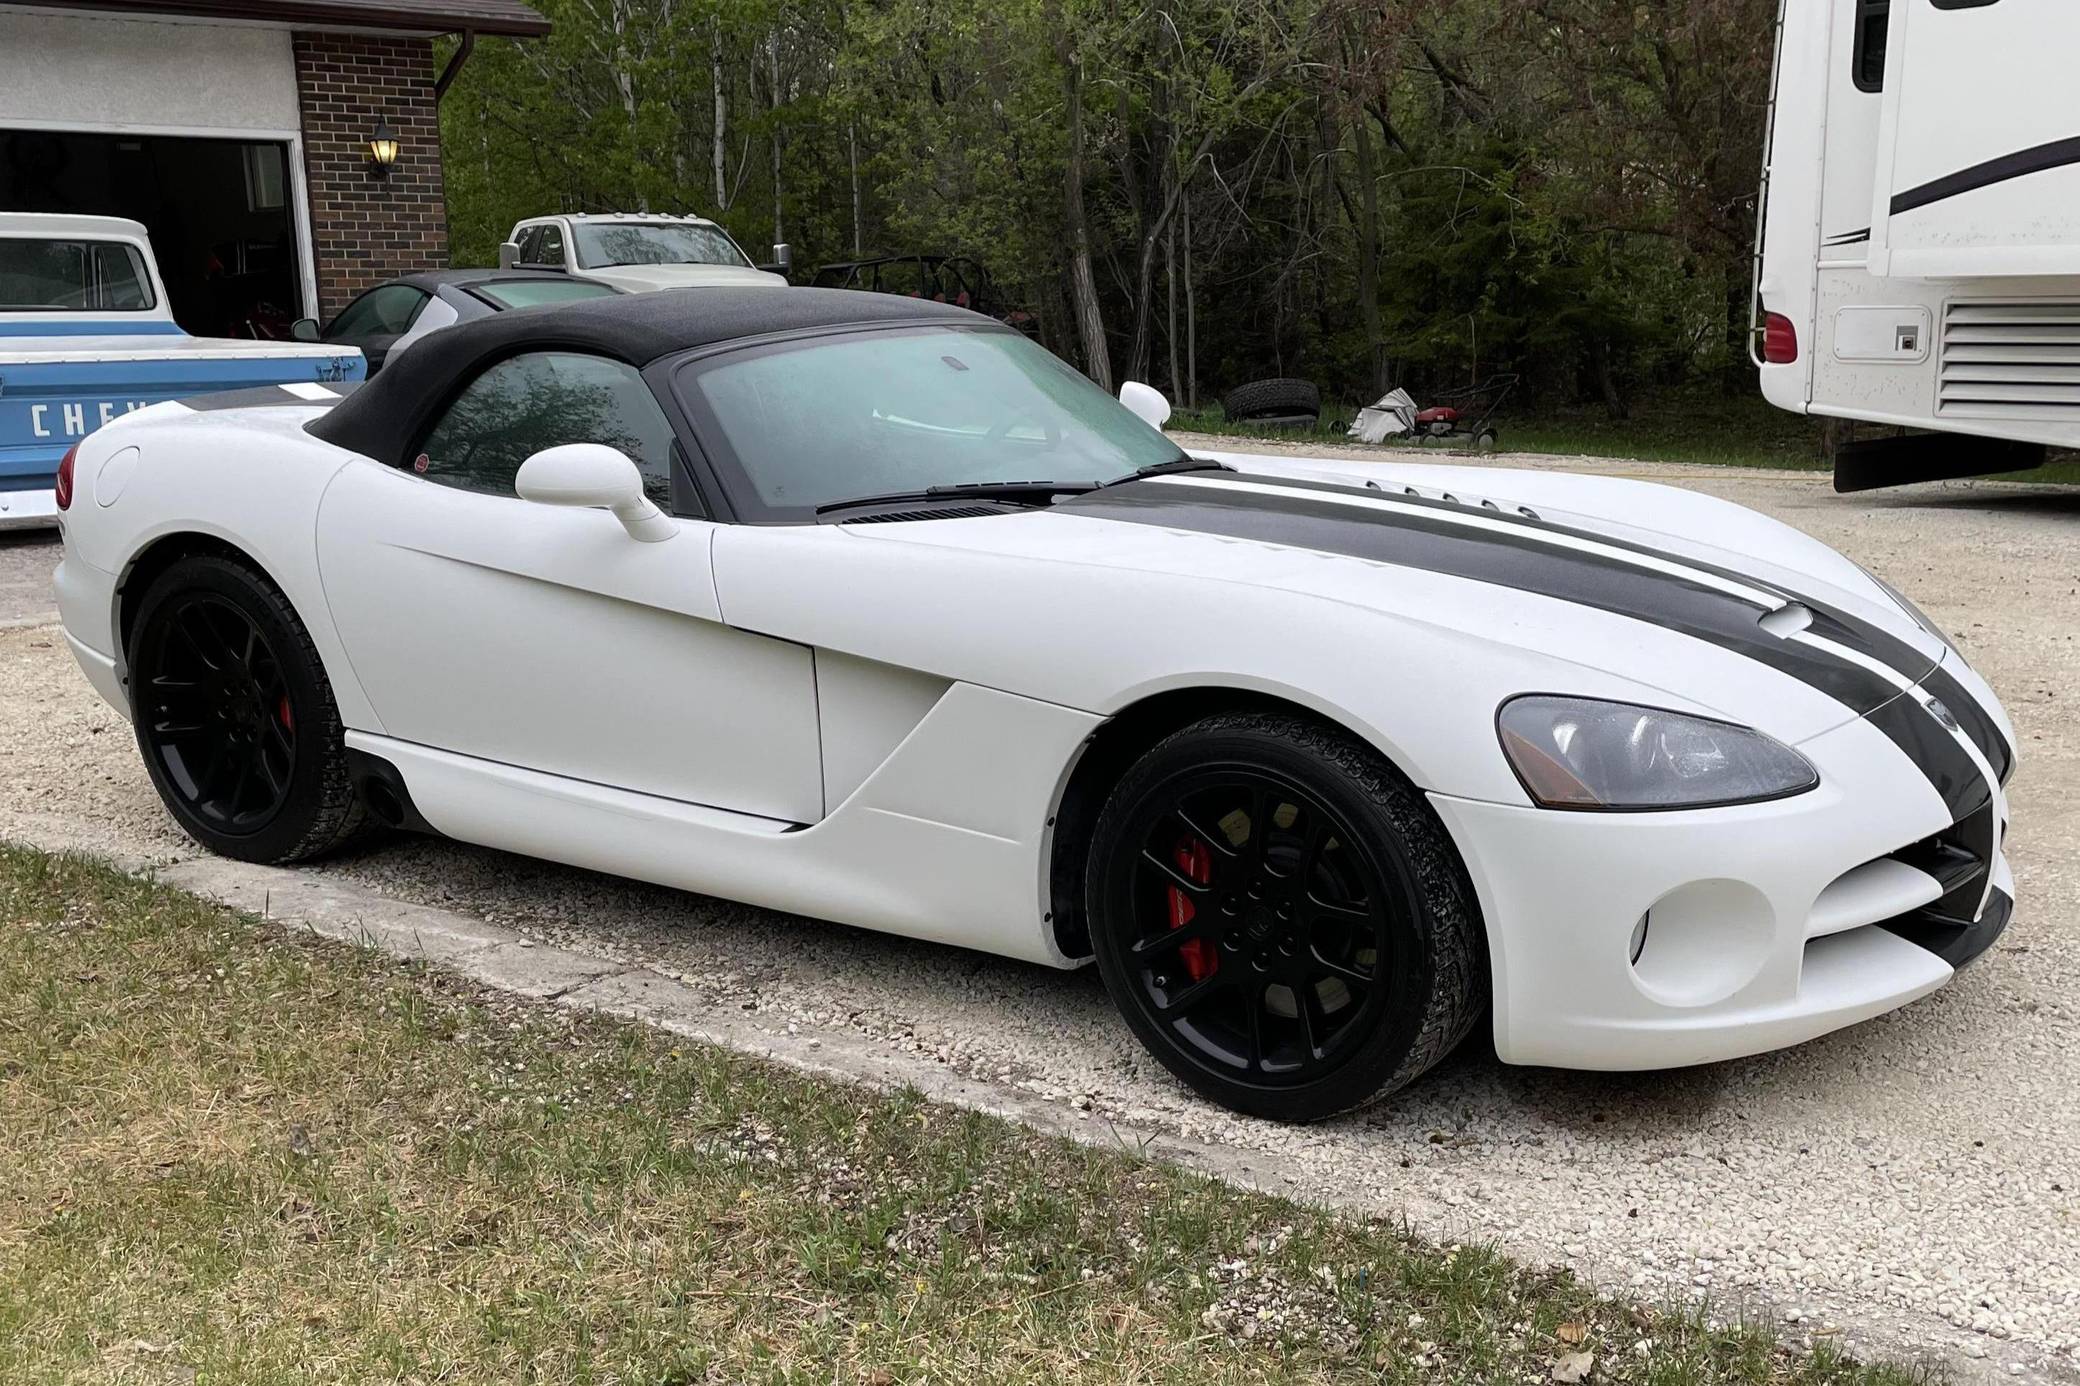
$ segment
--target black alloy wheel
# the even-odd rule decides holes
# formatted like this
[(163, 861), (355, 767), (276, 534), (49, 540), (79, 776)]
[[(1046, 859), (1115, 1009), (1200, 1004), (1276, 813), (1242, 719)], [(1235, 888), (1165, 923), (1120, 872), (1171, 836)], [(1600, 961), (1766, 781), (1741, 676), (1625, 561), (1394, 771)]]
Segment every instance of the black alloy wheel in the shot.
[(1275, 714), (1239, 714), (1202, 721), (1159, 744), (1128, 772), (1098, 823), (1090, 881), (1094, 947), (1108, 987), (1131, 1027), (1171, 1070), (1202, 1093), (1238, 1110), (1288, 1120), (1314, 1120), (1361, 1105), (1419, 1076), (1464, 1036), (1486, 999), (1484, 956), (1463, 869), (1426, 803), (1373, 751), (1323, 724)]
[(340, 845), (359, 827), (363, 814), (346, 769), (343, 728), (321, 663), (304, 626), (282, 594), (260, 573), (226, 556), (200, 555), (178, 560), (148, 584), (132, 627), (127, 662), (133, 725), (147, 769), (165, 805), (184, 830), (214, 852), (253, 861), (284, 862), (314, 856)]
[(190, 591), (169, 602), (147, 636), (142, 653), (151, 674), (137, 684), (141, 733), (166, 780), (193, 813), (221, 833), (248, 836), (273, 821), (286, 802), (298, 754), (294, 714), (280, 657), (248, 614), (221, 595)]

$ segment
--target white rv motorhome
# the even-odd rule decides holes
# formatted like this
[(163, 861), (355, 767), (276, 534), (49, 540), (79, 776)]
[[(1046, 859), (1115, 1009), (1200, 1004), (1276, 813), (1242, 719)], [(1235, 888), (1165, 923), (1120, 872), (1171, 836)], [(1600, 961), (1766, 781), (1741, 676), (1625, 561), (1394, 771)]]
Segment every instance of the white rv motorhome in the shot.
[(1849, 444), (1837, 456), (1836, 488), (1846, 490), (2026, 468), (2041, 462), (2045, 446), (2080, 447), (2080, 0), (1782, 0), (1757, 249), (1755, 348), (1764, 395), (1785, 410), (1933, 431)]

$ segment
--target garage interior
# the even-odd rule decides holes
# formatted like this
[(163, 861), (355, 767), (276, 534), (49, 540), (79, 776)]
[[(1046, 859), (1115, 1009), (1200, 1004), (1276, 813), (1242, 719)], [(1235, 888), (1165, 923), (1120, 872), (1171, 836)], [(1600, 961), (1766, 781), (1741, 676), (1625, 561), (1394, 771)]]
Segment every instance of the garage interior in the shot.
[(302, 303), (287, 143), (120, 133), (0, 129), (0, 210), (121, 216), (139, 221), (147, 228), (175, 319), (183, 329), (197, 336), (285, 339)]

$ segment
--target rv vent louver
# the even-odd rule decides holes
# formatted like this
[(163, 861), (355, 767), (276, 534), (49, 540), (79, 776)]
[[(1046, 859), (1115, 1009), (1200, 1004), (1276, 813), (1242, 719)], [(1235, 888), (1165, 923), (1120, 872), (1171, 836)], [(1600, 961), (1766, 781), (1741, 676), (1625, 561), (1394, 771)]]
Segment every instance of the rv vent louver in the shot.
[(1937, 414), (1948, 417), (1999, 419), (2080, 419), (2080, 301), (1988, 301), (1950, 302), (1944, 316)]

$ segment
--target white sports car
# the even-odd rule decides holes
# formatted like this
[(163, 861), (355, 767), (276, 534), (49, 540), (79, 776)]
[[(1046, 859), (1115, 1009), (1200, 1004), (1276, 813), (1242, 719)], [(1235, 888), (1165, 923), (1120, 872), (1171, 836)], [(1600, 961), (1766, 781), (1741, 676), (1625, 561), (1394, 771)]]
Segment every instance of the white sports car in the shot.
[(1130, 385), (1125, 408), (1018, 333), (952, 306), (839, 291), (706, 289), (509, 312), (432, 335), (400, 366), (359, 389), (295, 385), (150, 408), (92, 434), (66, 463), (59, 596), (69, 640), (92, 685), (132, 719), (148, 771), (180, 826), (215, 852), (278, 863), (320, 855), (372, 820), (795, 912), (1068, 968), (1093, 958), (1131, 1029), (1183, 1081), (1238, 1110), (1302, 1121), (1349, 1109), (1412, 1081), (1487, 1016), (1507, 1062), (1631, 1070), (1720, 1060), (1794, 1043), (1895, 1008), (1941, 986), (2006, 927), (2014, 888), (2001, 851), (2015, 738), (1991, 691), (1925, 617), (1858, 566), (1783, 525), (1707, 496), (1603, 477), (1184, 453), (1160, 431), (1161, 397)]

